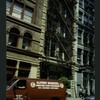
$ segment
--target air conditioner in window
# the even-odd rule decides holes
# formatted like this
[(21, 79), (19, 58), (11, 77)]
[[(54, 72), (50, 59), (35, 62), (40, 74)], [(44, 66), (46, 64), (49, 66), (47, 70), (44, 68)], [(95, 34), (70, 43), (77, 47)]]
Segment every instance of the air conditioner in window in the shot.
[(11, 45), (12, 43), (13, 42), (8, 42), (8, 45)]
[(77, 60), (81, 60), (81, 57), (77, 57)]
[(66, 33), (63, 33), (63, 37), (66, 37)]
[(11, 46), (13, 42), (9, 41), (8, 44), (8, 46)]
[(31, 51), (31, 48), (29, 46), (25, 46), (25, 50), (30, 51)]

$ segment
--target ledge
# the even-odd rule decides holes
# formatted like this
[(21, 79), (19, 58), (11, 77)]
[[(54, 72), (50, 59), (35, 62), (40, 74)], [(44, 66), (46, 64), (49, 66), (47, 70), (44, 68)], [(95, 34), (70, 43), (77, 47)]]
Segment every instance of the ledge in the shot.
[(8, 22), (9, 21), (10, 21), (19, 25), (27, 28), (38, 32), (41, 33), (41, 28), (40, 27), (35, 25), (31, 23), (28, 23), (22, 20), (9, 15), (8, 14), (6, 18)]
[(7, 51), (10, 51), (16, 53), (25, 55), (38, 58), (42, 56), (41, 54), (30, 51), (21, 49), (19, 49), (15, 47), (9, 46), (7, 46)]

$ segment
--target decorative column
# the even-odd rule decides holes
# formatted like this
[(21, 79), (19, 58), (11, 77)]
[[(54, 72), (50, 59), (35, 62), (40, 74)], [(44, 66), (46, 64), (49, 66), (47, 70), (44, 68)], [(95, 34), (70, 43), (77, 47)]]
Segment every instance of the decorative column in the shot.
[(13, 76), (18, 77), (18, 73), (19, 65), (20, 61), (17, 61), (16, 70), (15, 75)]
[(21, 37), (23, 36), (19, 37), (17, 47), (21, 49), (22, 49), (23, 37)]

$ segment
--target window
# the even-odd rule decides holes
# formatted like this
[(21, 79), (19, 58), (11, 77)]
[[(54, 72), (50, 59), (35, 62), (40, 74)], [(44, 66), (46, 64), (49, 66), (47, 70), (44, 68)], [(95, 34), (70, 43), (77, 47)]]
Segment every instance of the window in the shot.
[(31, 65), (30, 63), (22, 62), (20, 62), (19, 67), (18, 77), (28, 77), (30, 71)]
[(89, 55), (89, 65), (92, 66), (93, 66), (93, 53), (90, 52)]
[(84, 32), (84, 34), (83, 38), (84, 36), (83, 41), (85, 46), (88, 46), (88, 37), (89, 39), (88, 34), (87, 32)]
[(7, 68), (7, 81), (11, 80), (12, 79), (14, 75), (16, 70), (12, 68)]
[(67, 28), (66, 28), (63, 26), (61, 26), (61, 33), (62, 37), (66, 38), (68, 33), (69, 33)]
[(27, 84), (26, 85), (26, 80), (20, 80), (16, 83), (18, 84), (15, 84), (16, 89), (25, 89)]
[(13, 78), (14, 75), (16, 70), (17, 61), (13, 60), (7, 59), (7, 81)]
[(79, 19), (78, 17), (80, 23), (81, 22), (82, 22), (83, 13), (79, 11)]
[(50, 56), (53, 57), (55, 56), (55, 41), (53, 40), (52, 39), (51, 44)]
[(13, 60), (7, 59), (7, 67), (17, 68), (16, 67), (17, 61), (15, 60)]
[(25, 33), (23, 39), (23, 43), (22, 48), (26, 50), (30, 50), (31, 43), (32, 41), (32, 37), (30, 33)]
[(88, 6), (89, 1), (87, 0), (84, 1), (84, 6)]
[(77, 60), (78, 64), (81, 64), (81, 54), (82, 50), (80, 49), (78, 49), (77, 56)]
[(46, 40), (45, 45), (45, 55), (48, 56), (49, 56), (49, 52), (50, 46), (49, 47), (50, 43), (50, 38), (49, 38), (45, 36), (45, 42)]
[(28, 69), (30, 70), (31, 64), (29, 63), (24, 62), (20, 62), (19, 67), (19, 68)]
[(68, 11), (64, 10), (64, 18), (67, 18), (67, 12)]
[(83, 64), (86, 65), (87, 65), (88, 61), (88, 51), (84, 51), (83, 56)]
[(32, 11), (33, 13), (32, 9), (31, 9), (27, 7), (26, 7), (24, 12), (24, 16), (23, 20), (27, 22), (31, 22), (32, 20)]
[(93, 46), (93, 36), (91, 34), (89, 37), (89, 46)]
[(58, 56), (60, 60), (62, 60), (64, 55), (63, 56), (63, 52), (62, 48), (59, 48), (59, 56)]
[(19, 3), (15, 2), (14, 5), (13, 9), (12, 16), (14, 16), (18, 18), (21, 18), (22, 10), (22, 5)]
[(83, 7), (83, 2), (84, 4), (83, 0), (79, 0), (79, 6), (82, 7)]
[(18, 75), (18, 77), (28, 77), (29, 73), (29, 71), (23, 70), (19, 70)]
[(78, 44), (82, 44), (82, 30), (78, 30)]
[(90, 16), (89, 21), (90, 24), (93, 25), (93, 20), (94, 20), (92, 16)]
[(9, 38), (8, 45), (11, 46), (17, 47), (18, 38), (20, 34), (19, 30), (15, 28), (12, 28), (10, 31)]
[(11, 0), (6, 0), (6, 14), (9, 14), (11, 5)]
[(87, 22), (88, 20), (88, 15), (84, 15), (84, 21)]
[[(27, 22), (30, 23), (32, 23), (33, 16), (34, 8), (29, 7), (25, 4), (16, 0), (7, 0), (6, 3), (6, 14), (9, 14), (17, 18)], [(34, 5), (33, 4), (33, 6), (34, 6)], [(11, 9), (10, 10), (10, 8), (11, 8)]]
[(55, 51), (56, 47), (55, 49), (56, 44), (55, 46), (55, 40), (49, 39), (51, 38), (46, 37), (45, 48), (45, 54), (49, 56), (54, 57), (55, 55)]

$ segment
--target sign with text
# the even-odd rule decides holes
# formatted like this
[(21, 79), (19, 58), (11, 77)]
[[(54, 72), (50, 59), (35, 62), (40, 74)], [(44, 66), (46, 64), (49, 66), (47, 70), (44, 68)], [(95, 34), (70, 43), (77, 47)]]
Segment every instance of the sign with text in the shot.
[(40, 89), (55, 89), (64, 88), (64, 84), (63, 83), (53, 82), (48, 81), (50, 82), (42, 81), (39, 81), (35, 82), (31, 82), (30, 85), (32, 88), (38, 87), (36, 88)]

